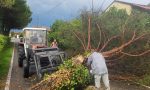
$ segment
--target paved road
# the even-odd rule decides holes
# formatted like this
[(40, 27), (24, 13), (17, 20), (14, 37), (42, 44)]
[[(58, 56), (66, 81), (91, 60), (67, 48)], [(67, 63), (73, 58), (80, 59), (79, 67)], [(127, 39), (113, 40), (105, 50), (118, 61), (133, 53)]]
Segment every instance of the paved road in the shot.
[(31, 77), (28, 79), (23, 78), (23, 69), (18, 67), (18, 55), (16, 47), (15, 46), (14, 53), (14, 57), (13, 61), (14, 59), (13, 65), (11, 78), (10, 83), (10, 90), (28, 90), (30, 86), (34, 83), (35, 83), (36, 80), (32, 77), (31, 79)]
[(131, 83), (133, 82), (124, 81), (120, 81), (114, 80), (110, 82), (111, 86), (111, 90), (150, 90), (150, 89), (140, 86), (136, 84)]
[[(30, 86), (32, 86), (36, 81), (34, 78), (34, 77), (28, 79), (24, 79), (23, 76), (23, 72), (22, 68), (19, 68), (18, 65), (18, 58), (16, 57), (18, 57), (17, 53), (18, 55), (17, 50), (15, 46), (14, 59), (12, 60), (14, 60), (13, 64), (12, 73), (10, 84), (10, 90), (28, 90)], [(114, 81), (110, 81), (111, 86), (111, 90), (150, 90), (150, 89), (145, 88), (134, 84), (126, 81), (120, 81), (112, 80)]]

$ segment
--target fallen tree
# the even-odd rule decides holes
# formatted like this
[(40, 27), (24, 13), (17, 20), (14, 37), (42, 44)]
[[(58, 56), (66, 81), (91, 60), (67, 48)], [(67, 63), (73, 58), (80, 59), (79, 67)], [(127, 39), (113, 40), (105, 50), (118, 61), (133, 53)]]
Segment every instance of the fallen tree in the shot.
[[(83, 56), (79, 56), (81, 57), (76, 57), (70, 61), (74, 63), (69, 63), (71, 64), (73, 68), (71, 68), (68, 66), (64, 67), (66, 68), (60, 69), (55, 73), (51, 74), (53, 75), (48, 76), (48, 78), (42, 81), (36, 85), (32, 87), (31, 86), (31, 90), (45, 90), (47, 89), (52, 90), (59, 89), (57, 90), (64, 88), (64, 90), (69, 90), (73, 87), (75, 87), (73, 83), (73, 85), (71, 84), (70, 86), (71, 81), (71, 77), (72, 78), (74, 74), (76, 69), (82, 64), (84, 60)], [(109, 58), (113, 57), (117, 55), (121, 55), (122, 57), (122, 55), (135, 56), (140, 56), (146, 54), (148, 54), (150, 51), (150, 50), (147, 50), (143, 52), (137, 54), (133, 54), (125, 53), (123, 50), (130, 45), (138, 40), (142, 39), (146, 36), (150, 34), (143, 34), (139, 36), (136, 36), (136, 32), (133, 32), (132, 38), (129, 41), (125, 42), (118, 47), (114, 47), (113, 49), (107, 51), (101, 52), (104, 57)], [(117, 36), (113, 36), (112, 38), (108, 39), (109, 40), (105, 43), (101, 49), (98, 48), (98, 50), (102, 51), (109, 43), (110, 41), (114, 39), (114, 37), (116, 38)], [(88, 74), (84, 74), (83, 75), (87, 75), (88, 78), (86, 78), (88, 81), (89, 76)], [(81, 77), (76, 77), (77, 80), (80, 80), (79, 78)], [(82, 77), (81, 80), (85, 80)], [(82, 74), (83, 73), (78, 73), (82, 75)], [(112, 61), (111, 59), (110, 62)], [(82, 67), (81, 69), (83, 69)]]
[[(107, 61), (105, 62), (111, 62), (122, 58), (125, 56), (132, 56), (136, 57), (148, 54), (150, 53), (150, 46), (149, 48), (150, 43), (150, 39), (149, 38), (150, 34), (148, 30), (145, 32), (146, 31), (139, 32), (138, 30), (142, 28), (129, 28), (131, 29), (127, 28), (131, 26), (127, 25), (131, 23), (132, 22), (128, 22), (130, 19), (135, 17), (137, 16), (132, 16), (127, 18), (124, 23), (120, 25), (120, 22), (118, 25), (119, 30), (116, 33), (114, 30), (115, 34), (116, 35), (108, 35), (109, 32), (106, 32), (104, 26), (103, 28), (103, 24), (98, 22), (96, 24), (97, 29), (96, 33), (93, 33), (96, 35), (97, 34), (100, 36), (95, 38), (98, 41), (97, 46), (91, 45), (94, 44), (90, 41), (93, 41), (94, 43), (94, 39), (91, 39), (95, 36), (91, 34), (92, 30), (91, 29), (91, 19), (90, 15), (87, 21), (88, 21), (88, 32), (84, 32), (77, 30), (70, 30), (71, 33), (77, 38), (80, 43), (82, 47), (85, 52), (90, 52), (92, 48), (99, 52), (105, 57)], [(71, 82), (73, 75), (77, 72), (73, 70), (75, 70), (81, 66), (84, 59), (82, 58), (78, 59), (78, 57), (70, 61), (72, 61), (76, 64), (71, 64), (74, 69), (70, 67), (68, 68), (59, 69), (56, 73), (52, 73), (54, 74), (48, 76), (48, 78), (42, 81), (36, 85), (32, 87), (31, 86), (31, 90), (36, 90), (40, 89), (42, 90), (46, 89), (53, 90), (58, 89), (65, 90), (69, 90), (73, 88), (73, 87), (77, 85), (77, 86), (81, 84), (77, 83), (79, 81), (74, 81), (76, 82), (72, 84)], [(146, 48), (142, 48), (135, 50), (128, 48), (131, 46), (136, 43), (140, 43), (140, 45), (146, 45), (143, 43), (145, 43), (149, 46)], [(118, 43), (113, 46), (109, 45), (115, 41)], [(80, 75), (77, 75), (79, 76), (74, 78), (77, 79), (80, 77)], [(89, 76), (87, 72), (85, 75)], [(83, 68), (82, 66), (82, 69), (79, 69), (79, 71), (82, 70)], [(78, 72), (78, 74), (81, 74), (81, 72)], [(88, 78), (86, 78), (85, 81), (88, 80)], [(83, 79), (84, 82), (84, 79), (82, 77), (81, 80)], [(84, 83), (83, 83), (83, 85), (87, 85)], [(115, 26), (112, 22), (111, 24), (112, 24)], [(85, 71), (88, 69), (84, 69)], [(121, 19), (123, 18), (121, 17), (120, 17)], [(122, 16), (124, 16), (123, 14)], [(140, 24), (139, 26), (141, 26)], [(111, 28), (110, 30), (112, 30)], [(137, 48), (139, 48), (138, 46)], [(82, 55), (81, 57), (83, 57)], [(145, 25), (146, 27), (146, 24)], [(119, 32), (121, 33), (118, 33)], [(111, 48), (108, 48), (109, 47)]]

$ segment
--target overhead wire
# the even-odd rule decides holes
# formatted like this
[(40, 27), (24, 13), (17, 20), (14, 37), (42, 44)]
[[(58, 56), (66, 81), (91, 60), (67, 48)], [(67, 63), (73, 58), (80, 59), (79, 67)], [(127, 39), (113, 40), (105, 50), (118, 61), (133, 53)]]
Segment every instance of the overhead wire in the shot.
[[(53, 7), (49, 10), (47, 12), (45, 15), (49, 15), (49, 13), (52, 13), (53, 10), (56, 10), (54, 9), (60, 6), (66, 1), (68, 0), (62, 0), (62, 2), (60, 2)], [(53, 15), (51, 14), (51, 18), (53, 19), (54, 17), (54, 13)], [(38, 25), (39, 23), (39, 16), (38, 18)]]
[(105, 1), (106, 1), (108, 0), (103, 0), (102, 5), (101, 3), (99, 10), (98, 8), (98, 13), (102, 12), (103, 4), (104, 6)]
[[(53, 7), (49, 10), (48, 10), (46, 15), (49, 15), (49, 13), (52, 13), (53, 9), (54, 11), (56, 7), (57, 8), (67, 1), (68, 0), (62, 0), (64, 1), (60, 2)], [(105, 3), (105, 0), (103, 0), (102, 5), (101, 3), (100, 7), (98, 11), (100, 12), (101, 8), (102, 8), (104, 3)], [(55, 13), (51, 14), (51, 19), (53, 19), (55, 15), (53, 14)], [(91, 4), (89, 0), (88, 1), (88, 2), (91, 8)], [(69, 9), (71, 9), (70, 7)], [(73, 16), (73, 15), (72, 14), (72, 16)]]
[(49, 12), (53, 10), (61, 5), (66, 1), (68, 0), (63, 0), (63, 1), (57, 4), (49, 10)]

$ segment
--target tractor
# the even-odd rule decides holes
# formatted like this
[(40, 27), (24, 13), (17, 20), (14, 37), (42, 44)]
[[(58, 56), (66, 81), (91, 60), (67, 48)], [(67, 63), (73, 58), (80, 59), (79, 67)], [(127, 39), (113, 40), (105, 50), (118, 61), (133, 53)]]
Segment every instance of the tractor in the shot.
[(40, 79), (43, 77), (44, 73), (51, 73), (57, 70), (59, 65), (62, 64), (65, 58), (65, 52), (61, 51), (57, 48), (52, 48), (48, 47), (47, 34), (48, 30), (45, 28), (24, 28), (23, 31), (23, 37), (18, 45), (18, 65), (19, 67), (23, 67), (23, 76), (24, 78), (28, 78), (31, 74), (30, 75), (31, 67), (33, 67), (34, 66), (36, 70), (37, 78)]

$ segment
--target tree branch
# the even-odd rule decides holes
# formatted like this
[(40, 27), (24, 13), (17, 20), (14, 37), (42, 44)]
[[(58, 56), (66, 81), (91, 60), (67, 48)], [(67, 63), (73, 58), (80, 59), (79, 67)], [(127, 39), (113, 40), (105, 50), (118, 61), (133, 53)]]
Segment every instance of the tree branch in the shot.
[(109, 42), (118, 37), (119, 36), (114, 36), (109, 39), (108, 40), (103, 46), (100, 51), (101, 53), (102, 51), (109, 43)]
[(120, 53), (121, 53), (128, 56), (141, 56), (146, 54), (150, 52), (150, 50), (148, 50), (139, 54), (132, 54), (126, 53), (121, 51)]
[(110, 60), (106, 60), (107, 63), (114, 62), (124, 57), (125, 55), (124, 54), (122, 55), (116, 59)]
[(106, 57), (110, 57), (114, 55), (115, 54), (119, 54), (122, 50), (123, 49), (132, 43), (142, 38), (144, 38), (142, 37), (149, 34), (144, 34), (136, 38), (135, 37), (136, 35), (134, 30), (134, 33), (131, 39), (132, 40), (130, 40), (124, 44), (123, 44), (119, 47), (114, 48), (111, 50), (104, 52), (102, 52), (103, 56)]
[(76, 33), (72, 31), (73, 34), (75, 35), (82, 45), (84, 49), (85, 51), (86, 49), (86, 48), (83, 42)]
[(98, 28), (99, 32), (99, 42), (97, 47), (97, 51), (99, 49), (101, 42), (102, 37), (102, 33), (99, 25), (97, 24), (96, 24)]

